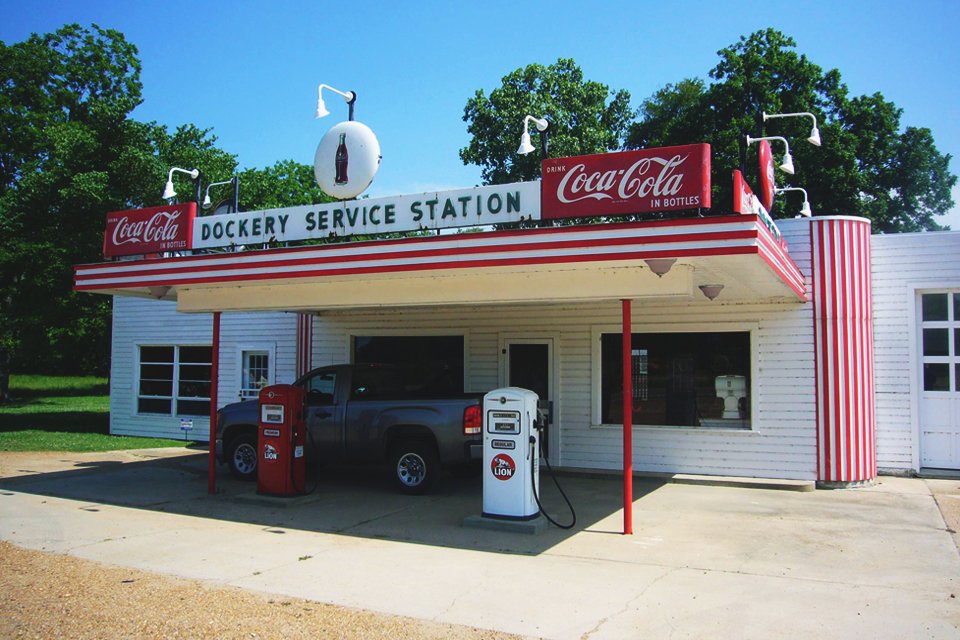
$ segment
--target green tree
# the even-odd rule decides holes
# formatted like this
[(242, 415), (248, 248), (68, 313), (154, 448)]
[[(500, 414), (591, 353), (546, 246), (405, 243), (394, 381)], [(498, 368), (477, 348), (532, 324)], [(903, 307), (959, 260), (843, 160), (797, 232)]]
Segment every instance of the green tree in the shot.
[[(0, 228), (5, 244), (0, 260), (0, 365), (10, 358), (16, 367), (65, 364), (65, 371), (91, 365), (85, 356), (102, 345), (105, 332), (104, 312), (110, 301), (82, 300), (72, 294), (72, 264), (96, 258), (101, 243), (103, 204), (110, 192), (110, 162), (116, 158), (108, 151), (130, 132), (125, 125), (127, 114), (142, 100), (136, 48), (115, 31), (69, 25), (52, 34), (34, 35), (24, 42), (9, 46), (0, 42)], [(71, 351), (69, 334), (86, 347)], [(63, 349), (61, 358), (51, 357), (56, 349)], [(91, 215), (95, 208), (100, 216), (95, 222)]]
[(246, 169), (239, 174), (240, 182), (240, 205), (242, 210), (257, 210), (335, 201), (320, 189), (316, 182), (312, 166), (290, 160), (284, 160), (264, 169)]
[(629, 105), (630, 95), (626, 90), (611, 91), (606, 85), (584, 79), (583, 73), (574, 60), (561, 58), (554, 64), (547, 66), (532, 64), (503, 76), (501, 86), (493, 90), (488, 97), (480, 89), (467, 102), (463, 117), (471, 138), (469, 145), (459, 151), (463, 163), (481, 166), (484, 184), (496, 184), (535, 179), (540, 177), (540, 152), (523, 155), (517, 153), (525, 116), (545, 117), (549, 122), (549, 154), (554, 157), (600, 153), (622, 148), (632, 116)]
[[(140, 101), (141, 89), (136, 48), (115, 31), (69, 25), (52, 34), (32, 36), (24, 42), (8, 46), (0, 42), (0, 232), (5, 240), (0, 251), (0, 370), (8, 365), (22, 371), (92, 372), (103, 373), (108, 369), (111, 299), (73, 292), (73, 264), (101, 261), (104, 217), (108, 211), (161, 204), (162, 189), (169, 166), (197, 167), (205, 175), (231, 174), (236, 165), (234, 157), (218, 149), (211, 133), (187, 124), (171, 133), (158, 124), (132, 121), (128, 115)], [(0, 371), (0, 396), (5, 396), (4, 377)], [(180, 189), (193, 197), (189, 184)]]
[[(715, 207), (729, 207), (732, 199), (730, 172), (740, 165), (742, 146), (747, 134), (784, 136), (790, 143), (797, 174), (788, 178), (778, 171), (778, 181), (806, 188), (816, 214), (857, 214), (871, 218), (875, 231), (890, 232), (940, 229), (934, 217), (945, 213), (953, 206), (950, 191), (957, 178), (949, 170), (950, 155), (939, 154), (929, 130), (901, 126), (902, 111), (880, 94), (850, 98), (837, 69), (826, 71), (795, 51), (796, 42), (773, 28), (755, 33), (718, 52), (721, 61), (710, 71), (711, 85), (692, 78), (665, 87), (643, 102), (627, 140), (627, 148), (641, 148), (706, 141), (712, 145)], [(812, 122), (808, 119), (776, 119), (763, 124), (762, 113), (813, 112), (821, 129), (822, 147), (815, 147), (805, 142)], [(748, 179), (755, 183), (755, 145), (746, 153)], [(790, 215), (797, 210), (796, 204), (785, 208), (782, 199), (775, 206), (774, 215)], [(775, 156), (783, 152), (782, 145), (773, 142)]]

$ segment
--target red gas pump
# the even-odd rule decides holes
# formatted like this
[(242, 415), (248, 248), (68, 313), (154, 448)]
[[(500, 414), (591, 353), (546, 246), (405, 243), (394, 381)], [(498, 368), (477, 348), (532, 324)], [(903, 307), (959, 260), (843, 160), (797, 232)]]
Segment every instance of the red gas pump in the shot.
[(293, 385), (280, 384), (265, 387), (260, 390), (259, 397), (260, 416), (258, 432), (258, 463), (257, 467), (258, 493), (281, 496), (295, 496), (305, 491), (305, 451), (306, 431), (303, 421), (304, 390)]

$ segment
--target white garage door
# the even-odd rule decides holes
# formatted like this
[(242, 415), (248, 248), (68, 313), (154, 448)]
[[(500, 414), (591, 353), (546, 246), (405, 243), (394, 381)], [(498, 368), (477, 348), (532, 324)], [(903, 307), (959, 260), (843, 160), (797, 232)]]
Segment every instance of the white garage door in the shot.
[(925, 293), (921, 295), (920, 316), (921, 390), (920, 424), (921, 468), (960, 469), (960, 290)]

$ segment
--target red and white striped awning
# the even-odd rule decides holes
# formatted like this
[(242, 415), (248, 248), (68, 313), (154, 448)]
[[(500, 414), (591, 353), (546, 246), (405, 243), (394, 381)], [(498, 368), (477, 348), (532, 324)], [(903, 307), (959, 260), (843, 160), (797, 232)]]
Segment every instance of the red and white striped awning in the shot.
[[(76, 266), (75, 290), (178, 300), (179, 311), (194, 312), (245, 310), (316, 310), (320, 309), (662, 297), (701, 299), (700, 285), (723, 284), (719, 301), (806, 301), (805, 279), (781, 243), (756, 215), (734, 216), (462, 234), (103, 263)], [(675, 257), (676, 262), (668, 273), (658, 278), (644, 260)]]

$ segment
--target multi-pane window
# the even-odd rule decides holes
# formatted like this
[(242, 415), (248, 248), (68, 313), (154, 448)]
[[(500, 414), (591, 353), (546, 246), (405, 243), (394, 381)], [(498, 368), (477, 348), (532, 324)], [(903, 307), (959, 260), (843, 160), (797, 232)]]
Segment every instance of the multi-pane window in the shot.
[(257, 398), (261, 388), (268, 385), (270, 380), (270, 353), (265, 350), (243, 351), (243, 357), (241, 398)]
[(202, 416), (209, 415), (212, 367), (212, 350), (210, 346), (186, 346), (165, 345), (161, 346), (141, 346), (139, 352), (139, 368), (137, 412), (143, 414)]
[[(665, 333), (636, 333), (631, 336), (633, 407), (633, 425), (666, 425), (717, 428), (750, 428), (751, 374), (750, 333), (746, 331), (733, 332)], [(620, 334), (611, 333), (601, 335), (601, 422), (608, 424), (623, 424), (622, 367), (622, 338)]]
[(960, 293), (930, 293), (921, 295), (923, 385), (925, 391), (960, 391)]

